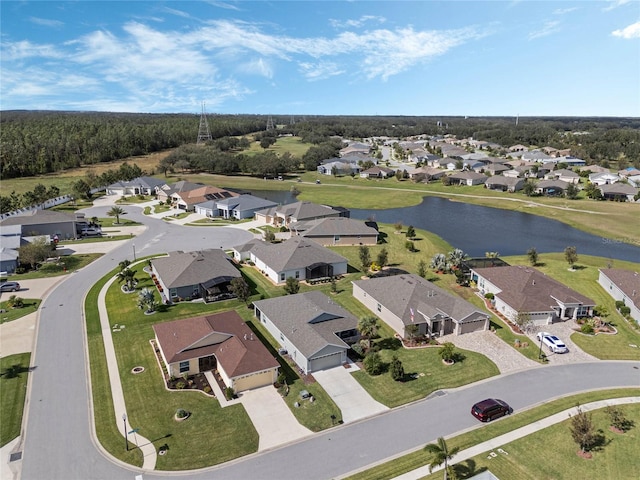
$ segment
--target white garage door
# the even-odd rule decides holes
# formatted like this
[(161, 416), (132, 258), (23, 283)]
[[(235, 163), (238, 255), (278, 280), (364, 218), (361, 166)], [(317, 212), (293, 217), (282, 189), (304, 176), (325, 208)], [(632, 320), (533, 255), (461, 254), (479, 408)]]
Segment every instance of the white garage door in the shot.
[(310, 372), (326, 369), (341, 365), (341, 359), (342, 357), (341, 352), (337, 352), (337, 353), (326, 356), (321, 357), (314, 359), (310, 362)]

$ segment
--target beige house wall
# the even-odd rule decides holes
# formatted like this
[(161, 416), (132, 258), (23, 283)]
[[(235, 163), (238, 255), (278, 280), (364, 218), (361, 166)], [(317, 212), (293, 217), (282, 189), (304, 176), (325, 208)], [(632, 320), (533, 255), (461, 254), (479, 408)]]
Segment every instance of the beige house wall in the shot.
[(232, 387), (235, 392), (243, 391), (261, 387), (271, 385), (276, 382), (278, 374), (278, 369), (276, 368), (265, 371), (239, 377), (234, 377)]
[(353, 284), (353, 297), (359, 301), (377, 316), (392, 328), (395, 332), (404, 337), (405, 335), (405, 326), (403, 321), (383, 306), (375, 299), (366, 293), (359, 287)]

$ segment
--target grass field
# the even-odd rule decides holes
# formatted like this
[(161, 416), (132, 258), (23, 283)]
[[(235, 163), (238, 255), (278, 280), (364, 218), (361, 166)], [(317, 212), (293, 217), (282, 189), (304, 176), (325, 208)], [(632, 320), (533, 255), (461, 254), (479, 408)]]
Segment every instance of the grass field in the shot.
[[(0, 314), (0, 324), (12, 321), (34, 312), (36, 312), (41, 302), (40, 299), (23, 298), (23, 307), (19, 308), (12, 308), (8, 306), (8, 299), (12, 294), (8, 294), (5, 301), (0, 302), (0, 309), (5, 310), (5, 312)], [(14, 295), (19, 296), (19, 292)]]
[[(548, 402), (543, 405), (512, 415), (497, 422), (493, 422), (459, 435), (447, 439), (447, 444), (450, 449), (458, 447), (461, 451), (481, 443), (569, 408), (574, 407), (577, 403), (584, 404), (594, 401), (615, 398), (640, 395), (640, 389), (632, 389), (626, 388), (594, 391), (566, 397)], [(429, 460), (423, 451), (419, 449), (411, 453), (348, 477), (348, 480), (388, 480), (428, 464)], [(523, 478), (527, 479), (550, 478), (565, 479), (582, 478), (637, 478), (635, 477), (597, 476), (587, 475), (580, 477), (574, 476), (570, 466), (559, 475), (549, 476), (544, 475), (534, 476), (518, 475), (516, 470), (505, 472), (497, 478)], [(529, 455), (533, 461), (537, 461), (541, 458), (548, 458), (542, 454), (549, 449), (555, 448), (556, 444), (552, 442), (546, 442), (546, 446), (539, 450), (533, 450), (533, 445), (529, 445), (531, 451), (535, 451), (536, 455)], [(633, 437), (632, 441), (637, 443), (639, 437), (635, 429), (626, 434)], [(474, 459), (478, 468), (472, 468), (478, 474), (479, 464), (485, 456)], [(442, 471), (427, 478), (442, 479)], [(566, 444), (571, 448), (575, 445), (570, 436)], [(577, 448), (573, 448), (568, 458), (574, 460), (572, 456)], [(526, 442), (529, 437), (525, 437), (519, 442)], [(548, 429), (539, 432), (544, 436)], [(469, 473), (460, 468), (459, 473)], [(632, 453), (629, 458), (636, 458)], [(462, 466), (469, 466), (466, 461)], [(506, 445), (505, 450), (511, 452)], [(584, 461), (576, 456), (576, 460)], [(627, 418), (634, 418), (630, 414)]]
[(0, 359), (0, 408), (2, 412), (2, 420), (0, 423), (0, 447), (4, 446), (19, 435), (22, 422), (30, 361), (30, 353), (23, 353), (14, 355), (7, 356)]

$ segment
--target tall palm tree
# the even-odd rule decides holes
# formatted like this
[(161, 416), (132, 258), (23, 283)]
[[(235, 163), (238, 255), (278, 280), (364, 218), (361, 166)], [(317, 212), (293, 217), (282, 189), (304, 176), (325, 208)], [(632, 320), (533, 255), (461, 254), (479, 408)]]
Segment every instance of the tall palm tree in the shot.
[(124, 215), (127, 213), (122, 208), (117, 206), (113, 206), (107, 213), (108, 216), (114, 217), (116, 218), (116, 222), (114, 223), (119, 224), (119, 219), (120, 215)]
[(430, 454), (431, 458), (431, 462), (429, 466), (429, 471), (431, 472), (433, 467), (437, 467), (444, 464), (444, 479), (448, 480), (449, 468), (448, 461), (459, 451), (458, 447), (449, 450), (443, 437), (439, 437), (436, 444), (429, 444), (424, 447), (424, 451)]
[(135, 282), (136, 281), (135, 276), (135, 272), (129, 268), (125, 268), (120, 272), (116, 276), (116, 277), (120, 283), (125, 282), (126, 287), (128, 291), (133, 291)]

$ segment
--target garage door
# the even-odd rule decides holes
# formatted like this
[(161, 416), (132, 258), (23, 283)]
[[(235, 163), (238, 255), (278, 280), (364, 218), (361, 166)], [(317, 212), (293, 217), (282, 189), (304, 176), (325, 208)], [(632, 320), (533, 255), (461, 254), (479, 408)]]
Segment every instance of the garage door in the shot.
[(238, 392), (251, 389), (260, 387), (270, 385), (275, 381), (275, 376), (273, 371), (269, 371), (258, 374), (248, 376), (241, 378), (235, 380), (234, 385), (234, 390)]
[(337, 353), (326, 356), (321, 357), (314, 359), (310, 362), (310, 372), (326, 369), (341, 365), (342, 356), (341, 352), (337, 352)]

